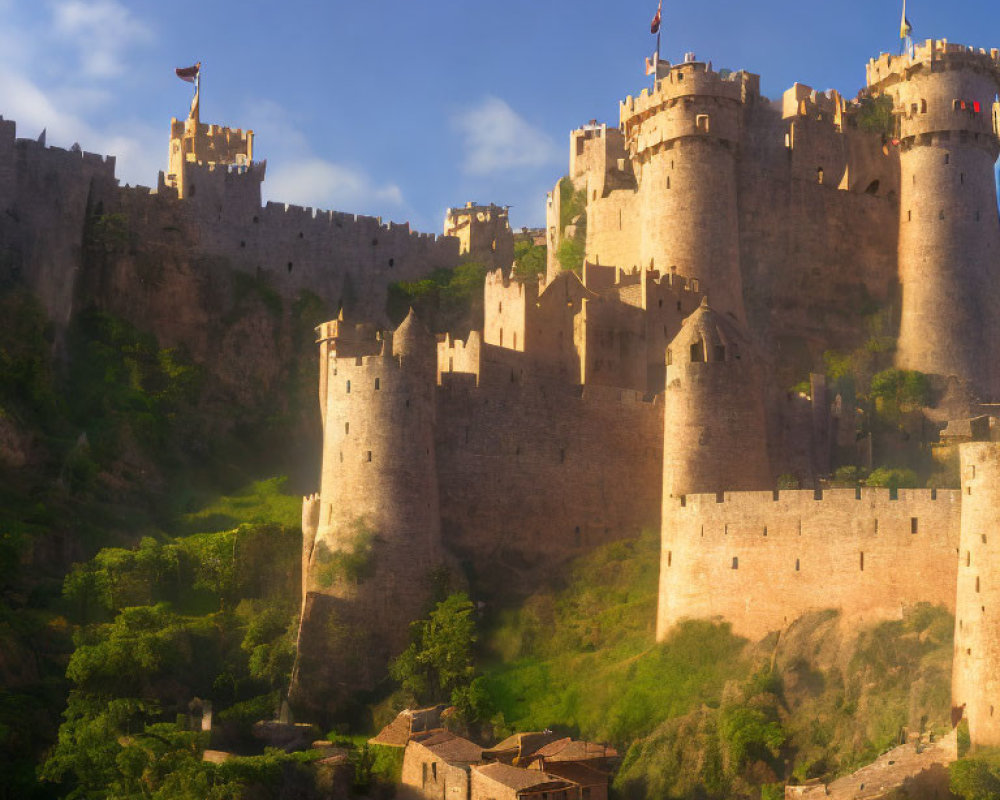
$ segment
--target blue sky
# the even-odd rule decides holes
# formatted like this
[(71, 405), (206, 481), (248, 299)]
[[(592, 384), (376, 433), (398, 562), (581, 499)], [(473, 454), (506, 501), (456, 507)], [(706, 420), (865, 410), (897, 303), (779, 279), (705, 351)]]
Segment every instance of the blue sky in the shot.
[[(20, 136), (34, 137), (47, 127), (49, 143), (118, 155), (121, 181), (152, 186), (165, 164), (169, 118), (186, 115), (191, 87), (174, 77), (173, 68), (203, 61), (202, 120), (256, 129), (258, 157), (268, 159), (267, 199), (378, 215), (439, 232), (446, 207), (470, 200), (511, 204), (514, 225), (543, 225), (545, 191), (567, 170), (569, 130), (593, 118), (617, 125), (618, 99), (643, 87), (642, 61), (655, 44), (648, 31), (656, 0), (509, 0), (491, 3), (453, 0), (305, 0), (223, 2), (215, 0), (0, 0), (0, 115), (18, 122)], [(663, 56), (676, 61), (689, 49), (718, 67), (745, 68), (761, 74), (763, 93), (775, 98), (795, 81), (853, 96), (862, 85), (867, 57), (896, 48), (901, 3), (894, 0), (666, 2), (664, 6)], [(977, 46), (1000, 46), (1000, 3), (984, 0), (909, 0), (908, 13), (918, 39), (934, 36)]]

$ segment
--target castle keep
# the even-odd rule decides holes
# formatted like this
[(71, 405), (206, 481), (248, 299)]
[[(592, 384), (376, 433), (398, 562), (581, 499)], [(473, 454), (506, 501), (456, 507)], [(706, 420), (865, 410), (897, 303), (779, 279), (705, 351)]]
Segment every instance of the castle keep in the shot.
[[(748, 638), (779, 631), (807, 611), (836, 607), (847, 620), (895, 618), (917, 602), (940, 604), (956, 614), (954, 701), (967, 715), (975, 744), (1000, 744), (993, 675), (1000, 674), (1000, 630), (991, 620), (992, 570), (1000, 446), (983, 440), (963, 445), (961, 489), (825, 489), (834, 444), (854, 441), (851, 411), (813, 374), (809, 393), (785, 390), (829, 349), (855, 348), (865, 340), (864, 306), (898, 306), (898, 366), (928, 373), (948, 394), (950, 416), (970, 418), (1000, 398), (1000, 336), (991, 312), (1000, 289), (1000, 232), (993, 167), (998, 151), (1000, 53), (929, 40), (902, 57), (883, 55), (869, 63), (867, 85), (855, 100), (796, 84), (777, 102), (761, 96), (757, 75), (719, 70), (691, 55), (678, 65), (661, 64), (652, 88), (622, 102), (617, 126), (590, 123), (570, 135), (569, 176), (547, 198), (548, 273), (523, 279), (503, 265), (485, 282), (483, 331), (433, 341), (412, 314), (394, 333), (340, 319), (319, 328), (324, 449), (321, 491), (304, 502), (304, 608), (294, 692), (304, 704), (330, 700), (329, 679), (343, 690), (370, 689), (404, 639), (407, 622), (426, 611), (435, 566), (464, 570), (484, 592), (528, 588), (585, 548), (655, 525), (663, 533), (657, 636), (685, 617), (722, 618)], [(374, 658), (326, 633), (359, 618), (383, 644)], [(455, 220), (463, 251), (485, 246), (460, 231), (465, 218), (493, 219), (493, 209), (469, 207)], [(571, 240), (585, 253), (579, 270), (561, 269), (559, 252)], [(778, 490), (777, 477), (795, 474), (806, 489)], [(342, 565), (363, 550), (366, 572), (348, 572)], [(571, 195), (579, 210), (568, 220), (563, 205)]]

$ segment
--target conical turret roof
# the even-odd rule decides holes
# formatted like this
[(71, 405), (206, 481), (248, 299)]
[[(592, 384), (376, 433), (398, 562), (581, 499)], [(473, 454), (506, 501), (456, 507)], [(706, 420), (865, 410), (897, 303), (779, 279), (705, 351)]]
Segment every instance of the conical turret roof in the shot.
[[(709, 305), (707, 298), (703, 298), (699, 307), (684, 320), (680, 330), (669, 346), (675, 360), (734, 360), (749, 352), (752, 346), (750, 338), (742, 324), (729, 315), (718, 312)], [(701, 358), (691, 358), (692, 349), (696, 344), (703, 347)], [(717, 357), (718, 352), (724, 354), (722, 358)]]
[(406, 317), (393, 333), (393, 355), (411, 356), (433, 354), (436, 348), (436, 339), (419, 319), (411, 307)]

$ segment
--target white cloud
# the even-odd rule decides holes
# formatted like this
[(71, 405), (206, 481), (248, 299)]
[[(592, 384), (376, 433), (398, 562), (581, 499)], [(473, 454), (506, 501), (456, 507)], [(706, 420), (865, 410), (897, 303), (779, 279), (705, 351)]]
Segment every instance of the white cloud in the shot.
[(403, 202), (402, 192), (396, 184), (377, 185), (370, 176), (359, 169), (331, 162), (315, 157), (280, 163), (273, 171), (269, 165), (267, 181), (268, 195), (283, 202), (325, 209), (345, 210), (368, 209), (385, 205), (399, 207)]
[(125, 70), (124, 53), (128, 48), (152, 40), (151, 30), (126, 8), (114, 0), (65, 0), (54, 4), (52, 8), (54, 33), (60, 38), (76, 46), (82, 72), (90, 77), (105, 78), (119, 75)]
[(505, 101), (489, 95), (479, 104), (456, 115), (452, 123), (462, 136), (465, 153), (464, 170), (470, 175), (484, 175), (498, 173), (510, 169), (539, 167), (558, 161), (559, 153), (552, 140), (546, 133), (535, 127), (517, 114)]

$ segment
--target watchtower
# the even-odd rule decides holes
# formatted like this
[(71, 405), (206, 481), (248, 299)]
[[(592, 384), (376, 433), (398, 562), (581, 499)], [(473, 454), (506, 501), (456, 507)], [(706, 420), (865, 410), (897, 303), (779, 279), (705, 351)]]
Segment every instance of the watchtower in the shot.
[(637, 181), (641, 232), (640, 260), (644, 268), (697, 280), (708, 293), (714, 308), (741, 320), (745, 318), (741, 276), (736, 164), (743, 125), (743, 106), (759, 96), (759, 77), (745, 72), (722, 74), (690, 56), (681, 64), (675, 65), (656, 81), (655, 88), (620, 103), (620, 123)]
[(509, 225), (508, 207), (491, 204), (486, 206), (468, 202), (465, 207), (448, 209), (444, 226), (444, 235), (457, 237), (460, 243), (459, 254), (490, 268), (509, 269), (513, 261), (513, 234)]
[(443, 563), (434, 436), (437, 344), (435, 339), (411, 313), (394, 333), (383, 334), (380, 355), (354, 356), (330, 350), (337, 326), (320, 326), (320, 346), (328, 358), (321, 490), (318, 498), (306, 498), (303, 613), (299, 636), (299, 656), (293, 679), (294, 700), (308, 705), (312, 686), (322, 686), (335, 705), (353, 691), (372, 689), (385, 675), (386, 664), (409, 643), (409, 623), (429, 606), (433, 571)]
[(1000, 328), (995, 324), (1000, 262), (1000, 237), (994, 168), (1000, 148), (993, 108), (1000, 82), (1000, 52), (981, 50), (929, 39), (901, 57), (884, 54), (868, 63), (867, 81), (870, 92), (893, 98), (901, 162), (899, 261), (902, 302), (897, 361), (900, 367), (946, 376), (955, 375), (987, 400), (1000, 396), (997, 361), (1000, 351)]
[(666, 386), (664, 406), (664, 505), (672, 498), (689, 494), (772, 488), (772, 479), (768, 457), (766, 427), (759, 363), (751, 341), (742, 326), (726, 314), (717, 313), (704, 298), (698, 309), (687, 318), (666, 352)]
[(964, 709), (973, 746), (1000, 746), (1000, 607), (1000, 467), (1000, 442), (974, 442), (961, 445), (962, 499), (952, 692), (953, 706)]

